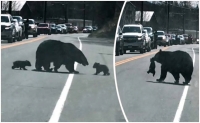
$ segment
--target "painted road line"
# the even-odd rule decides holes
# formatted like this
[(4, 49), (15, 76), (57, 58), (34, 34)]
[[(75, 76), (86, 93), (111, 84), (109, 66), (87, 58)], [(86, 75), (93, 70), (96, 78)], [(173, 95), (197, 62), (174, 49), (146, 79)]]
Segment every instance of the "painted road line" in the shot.
[[(113, 55), (113, 61), (114, 75), (115, 83), (116, 91), (118, 99), (122, 113), (126, 122), (129, 122), (124, 110), (121, 100), (119, 93), (117, 80), (116, 77), (116, 72), (114, 64), (115, 66), (115, 55)], [(122, 8), (119, 19), (118, 20), (118, 24), (117, 24), (118, 26), (120, 21), (125, 5), (126, 5), (126, 1), (125, 1)], [(113, 54), (115, 54), (115, 51), (116, 43), (114, 43)], [(117, 31), (116, 29), (115, 40), (116, 42), (116, 40), (117, 36), (116, 38)]]
[[(186, 85), (185, 86), (181, 99), (179, 103), (179, 105), (174, 118), (173, 122), (180, 122), (181, 117), (184, 106), (184, 105), (186, 98), (189, 87), (190, 86)], [(193, 55), (193, 68), (195, 64), (195, 53), (193, 48), (192, 47)]]
[[(131, 61), (145, 57), (151, 55), (156, 54), (159, 50), (145, 54), (137, 56), (132, 57), (121, 61), (116, 62), (115, 65), (116, 66), (126, 63)], [(163, 51), (168, 49), (170, 47), (166, 47), (161, 49), (163, 50)]]
[[(74, 74), (71, 74), (69, 75), (64, 87), (58, 100), (55, 107), (50, 119), (49, 122), (59, 122), (59, 119), (63, 109), (65, 102), (66, 101), (69, 90), (74, 76)], [(79, 40), (79, 36), (78, 38), (80, 45), (79, 49), (82, 50), (82, 44), (80, 38)], [(76, 70), (78, 64), (79, 63), (75, 62), (74, 69)]]
[(1, 46), (1, 50), (2, 49), (8, 48), (21, 45), (25, 44), (30, 43), (41, 40), (42, 39), (48, 37), (46, 36), (41, 36), (43, 37), (34, 38), (36, 39), (29, 40), (22, 42), (18, 42), (8, 45)]

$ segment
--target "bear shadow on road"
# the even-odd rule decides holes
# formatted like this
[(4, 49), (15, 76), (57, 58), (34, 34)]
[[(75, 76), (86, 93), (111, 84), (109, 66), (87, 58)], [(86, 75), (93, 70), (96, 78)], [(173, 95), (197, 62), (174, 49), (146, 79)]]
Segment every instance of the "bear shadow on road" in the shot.
[[(145, 81), (148, 82), (155, 83), (164, 84), (168, 84), (175, 85), (184, 86), (186, 84), (179, 84), (181, 83), (177, 84), (172, 82), (162, 82), (150, 81)], [(189, 84), (189, 86), (190, 86), (190, 85)]]
[[(39, 71), (35, 69), (32, 69), (32, 71), (39, 72), (54, 73), (60, 74), (58, 73), (65, 74), (71, 74), (73, 73), (65, 72), (61, 72), (57, 71), (59, 72), (49, 71), (45, 71), (43, 70)], [(73, 74), (80, 75), (84, 75), (86, 74), (80, 73), (74, 73)]]

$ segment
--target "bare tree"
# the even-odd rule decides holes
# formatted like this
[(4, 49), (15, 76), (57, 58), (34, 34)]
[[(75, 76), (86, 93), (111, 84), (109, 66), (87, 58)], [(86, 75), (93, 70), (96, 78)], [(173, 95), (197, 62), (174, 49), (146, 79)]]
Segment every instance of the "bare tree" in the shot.
[[(22, 6), (22, 2), (20, 1), (12, 1), (12, 11), (19, 11), (19, 10)], [(9, 1), (2, 1), (2, 10), (4, 11), (8, 11), (9, 9)]]

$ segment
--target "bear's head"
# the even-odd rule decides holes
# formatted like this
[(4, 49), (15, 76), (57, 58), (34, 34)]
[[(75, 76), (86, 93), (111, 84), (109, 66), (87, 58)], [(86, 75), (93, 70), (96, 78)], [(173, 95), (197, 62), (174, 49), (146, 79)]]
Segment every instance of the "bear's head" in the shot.
[(160, 48), (160, 51), (156, 53), (154, 57), (152, 59), (153, 61), (157, 61), (159, 63), (163, 63), (164, 62), (166, 58), (164, 57), (166, 57), (164, 52), (166, 51), (162, 51)]
[(84, 66), (89, 65), (89, 64), (86, 57), (85, 56), (81, 50), (80, 50), (74, 45), (70, 43), (66, 43), (63, 45), (63, 49), (65, 50), (63, 50), (66, 56), (67, 57), (71, 59), (72, 59), (80, 64), (82, 64)]
[(30, 61), (26, 60), (26, 66), (31, 66), (31, 65)]
[(100, 64), (100, 63), (95, 62), (93, 66), (93, 68), (97, 68)]

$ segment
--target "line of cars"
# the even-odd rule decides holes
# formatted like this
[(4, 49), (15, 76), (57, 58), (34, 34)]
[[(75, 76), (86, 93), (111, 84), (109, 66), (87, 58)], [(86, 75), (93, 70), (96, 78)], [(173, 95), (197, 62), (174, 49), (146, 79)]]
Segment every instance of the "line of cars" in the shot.
[[(59, 24), (51, 23), (36, 23), (34, 19), (28, 19), (24, 19), (20, 16), (13, 16), (9, 14), (1, 14), (1, 40), (8, 40), (8, 43), (11, 43), (16, 41), (21, 41), (21, 40), (26, 38), (25, 33), (25, 24), (27, 21), (28, 25), (28, 35), (33, 35), (33, 37), (36, 37), (41, 34), (49, 34), (47, 35), (56, 34), (61, 34), (74, 33), (78, 33), (79, 31), (78, 27), (76, 26), (74, 26), (70, 23), (63, 23)], [(90, 33), (98, 29), (96, 28), (98, 27), (87, 26), (83, 29), (83, 33)]]
[(164, 31), (160, 30), (156, 31), (157, 36), (156, 39), (157, 43), (155, 43), (155, 31), (153, 34), (153, 30), (152, 27), (144, 27), (140, 24), (127, 24), (129, 25), (124, 25), (122, 29), (119, 26), (117, 30), (116, 41), (115, 54), (116, 56), (125, 54), (128, 49), (131, 52), (138, 51), (141, 53), (150, 52), (152, 48), (153, 49), (157, 48), (156, 44), (160, 46), (167, 46), (179, 44), (189, 44), (193, 43), (193, 40), (191, 35), (186, 34), (180, 35), (170, 34), (166, 34)]

